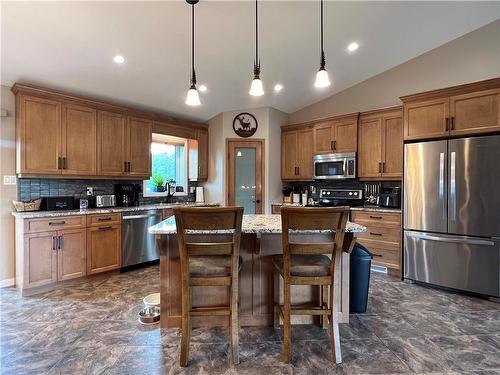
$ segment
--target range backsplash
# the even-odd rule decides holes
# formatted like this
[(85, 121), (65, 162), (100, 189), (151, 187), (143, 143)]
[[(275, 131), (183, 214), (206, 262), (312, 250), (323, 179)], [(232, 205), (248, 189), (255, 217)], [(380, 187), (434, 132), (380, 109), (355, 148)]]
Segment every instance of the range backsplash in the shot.
[[(142, 180), (119, 180), (69, 179), (52, 179), (22, 178), (18, 180), (17, 195), (17, 199), (23, 201), (27, 201), (43, 197), (71, 196), (75, 198), (85, 197), (86, 187), (94, 187), (97, 194), (114, 194), (114, 184), (125, 183), (133, 183), (142, 184)], [(141, 204), (148, 204), (164, 202), (167, 197), (143, 197), (141, 193), (139, 199)], [(195, 200), (195, 193), (184, 196), (173, 196), (171, 199), (172, 202), (190, 202)], [(197, 187), (197, 182), (189, 182), (188, 191), (190, 187)]]

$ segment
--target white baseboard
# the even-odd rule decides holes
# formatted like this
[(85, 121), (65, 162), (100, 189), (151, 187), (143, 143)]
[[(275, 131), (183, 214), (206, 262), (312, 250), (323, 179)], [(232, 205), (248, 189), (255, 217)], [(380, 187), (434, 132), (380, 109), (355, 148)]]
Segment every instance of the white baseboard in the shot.
[(9, 279), (1, 280), (0, 283), (0, 288), (9, 287), (14, 286), (15, 284), (15, 279), (13, 278)]

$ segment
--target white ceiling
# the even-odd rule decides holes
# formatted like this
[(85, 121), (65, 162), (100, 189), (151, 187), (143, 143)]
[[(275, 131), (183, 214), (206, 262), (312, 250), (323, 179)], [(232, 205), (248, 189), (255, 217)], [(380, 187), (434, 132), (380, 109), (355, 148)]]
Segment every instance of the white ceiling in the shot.
[[(249, 97), (248, 92), (251, 79), (254, 50), (254, 2), (240, 1), (224, 2), (202, 1), (196, 6), (198, 84), (207, 84), (209, 91), (201, 94), (202, 106), (189, 108), (183, 102), (189, 84), (190, 40), (190, 7), (184, 2), (1, 2), (1, 84), (10, 85), (17, 81), (37, 84), (154, 110), (189, 119), (207, 120), (221, 111), (254, 107), (271, 106), (286, 112), (292, 112), (353, 85), (500, 18), (500, 2), (326, 2), (325, 7), (325, 50), (328, 68), (334, 85), (324, 91), (313, 88), (314, 77), (319, 63), (319, 1), (302, 1), (260, 2), (262, 77), (266, 94), (259, 98)], [(351, 55), (346, 52), (346, 45), (353, 40), (360, 44), (359, 50)], [(126, 64), (116, 65), (112, 59), (117, 53), (126, 57)], [(285, 87), (278, 95), (272, 89), (278, 81)]]

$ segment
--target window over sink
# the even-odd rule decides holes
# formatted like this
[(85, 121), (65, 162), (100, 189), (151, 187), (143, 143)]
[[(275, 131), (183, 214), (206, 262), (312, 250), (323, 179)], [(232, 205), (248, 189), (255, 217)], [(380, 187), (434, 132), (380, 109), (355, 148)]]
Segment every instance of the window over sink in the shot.
[(182, 188), (182, 192), (175, 192), (176, 196), (187, 195), (188, 175), (188, 139), (153, 133), (151, 147), (152, 176), (147, 180), (143, 180), (143, 195), (147, 197), (168, 196), (168, 182), (173, 190)]

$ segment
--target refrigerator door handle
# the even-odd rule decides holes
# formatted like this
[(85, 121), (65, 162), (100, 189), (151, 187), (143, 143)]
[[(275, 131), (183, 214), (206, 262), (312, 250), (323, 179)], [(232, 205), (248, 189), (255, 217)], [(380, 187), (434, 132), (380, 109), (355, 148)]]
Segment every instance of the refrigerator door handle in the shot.
[(456, 219), (456, 153), (457, 152), (453, 151), (450, 154), (450, 220), (455, 221)]
[(446, 214), (445, 209), (445, 183), (444, 179), (445, 163), (445, 155), (444, 153), (440, 153), (439, 158), (440, 158), (439, 167), (439, 194), (440, 210), (441, 218), (444, 219)]
[(440, 242), (457, 243), (473, 245), (477, 245), (496, 246), (494, 241), (464, 237), (444, 237), (433, 235), (416, 232), (407, 232), (408, 236), (420, 239)]

